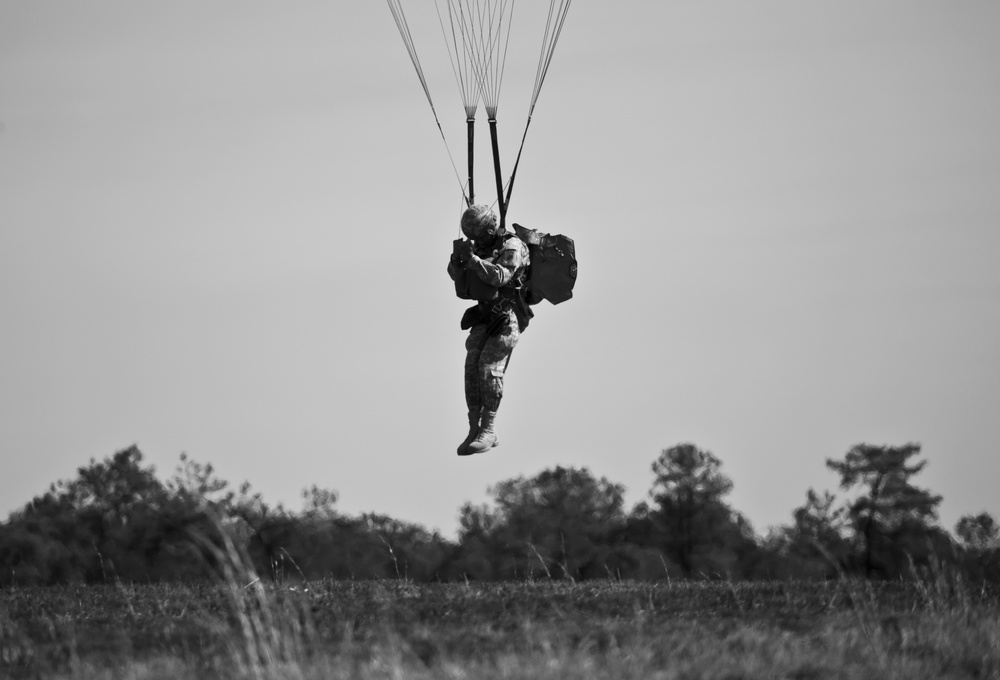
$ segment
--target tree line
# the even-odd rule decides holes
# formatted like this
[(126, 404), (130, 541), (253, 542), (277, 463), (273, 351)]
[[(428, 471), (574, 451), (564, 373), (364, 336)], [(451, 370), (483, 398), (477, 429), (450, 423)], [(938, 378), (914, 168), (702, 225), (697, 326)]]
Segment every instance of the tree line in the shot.
[(337, 492), (314, 486), (303, 491), (301, 511), (270, 505), (247, 484), (235, 489), (215, 474), (214, 468), (183, 455), (173, 475), (163, 483), (135, 445), (78, 469), (76, 478), (58, 482), (0, 523), (0, 585), (172, 581), (211, 578), (232, 558), (249, 561), (259, 574), (275, 579), (363, 579), (402, 578), (418, 581), (541, 579), (829, 579), (851, 574), (880, 579), (914, 578), (929, 570), (955, 569), (971, 580), (1000, 580), (1000, 531), (989, 513), (961, 517), (952, 536), (936, 520), (941, 497), (912, 483), (925, 466), (918, 443), (895, 446), (855, 445), (840, 460), (827, 459), (827, 466), (839, 475), (842, 497), (810, 488), (788, 524), (757, 534), (747, 519), (726, 501), (733, 487), (716, 455), (687, 442), (664, 450), (651, 466), (655, 478), (646, 500), (626, 509), (624, 487), (583, 468), (559, 467), (502, 481), (489, 489), (490, 502), (460, 507), (458, 540), (450, 540), (419, 525), (370, 512), (354, 517), (337, 511)]

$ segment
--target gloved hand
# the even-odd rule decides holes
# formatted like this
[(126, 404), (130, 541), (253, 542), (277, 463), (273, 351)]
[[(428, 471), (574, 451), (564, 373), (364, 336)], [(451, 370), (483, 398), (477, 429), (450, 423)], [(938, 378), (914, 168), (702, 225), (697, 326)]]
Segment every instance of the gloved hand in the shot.
[(469, 240), (463, 240), (456, 243), (452, 257), (453, 259), (457, 259), (460, 264), (465, 265), (472, 260), (474, 256), (473, 251), (473, 243)]

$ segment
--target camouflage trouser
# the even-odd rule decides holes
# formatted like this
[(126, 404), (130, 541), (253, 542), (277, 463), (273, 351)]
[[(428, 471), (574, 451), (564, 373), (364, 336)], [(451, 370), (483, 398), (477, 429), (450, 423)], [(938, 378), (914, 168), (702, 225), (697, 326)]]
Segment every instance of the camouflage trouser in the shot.
[(506, 319), (503, 323), (499, 332), (491, 336), (487, 335), (487, 324), (477, 324), (471, 327), (466, 343), (467, 353), (465, 367), (465, 389), (467, 405), (470, 413), (476, 413), (482, 410), (496, 412), (502, 397), (504, 373), (510, 356), (520, 336), (517, 319), (513, 311), (508, 311)]

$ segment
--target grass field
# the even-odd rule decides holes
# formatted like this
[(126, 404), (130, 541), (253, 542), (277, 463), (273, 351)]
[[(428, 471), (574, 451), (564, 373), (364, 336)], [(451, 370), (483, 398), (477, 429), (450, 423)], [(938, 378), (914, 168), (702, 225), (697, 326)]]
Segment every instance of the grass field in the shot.
[(470, 678), (662, 678), (667, 679), (818, 678), (1000, 678), (1000, 597), (997, 592), (950, 583), (870, 584), (865, 582), (785, 583), (679, 582), (670, 583), (562, 582), (418, 585), (404, 581), (244, 584), (231, 580), (222, 584), (78, 586), (0, 589), (0, 678)]

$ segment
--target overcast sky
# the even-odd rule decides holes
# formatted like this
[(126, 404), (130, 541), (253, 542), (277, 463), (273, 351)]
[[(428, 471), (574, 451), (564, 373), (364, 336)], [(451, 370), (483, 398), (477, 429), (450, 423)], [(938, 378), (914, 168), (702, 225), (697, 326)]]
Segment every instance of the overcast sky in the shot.
[[(944, 496), (940, 519), (949, 530), (961, 514), (985, 510), (1000, 518), (1000, 90), (1000, 5), (992, 0), (664, 1), (574, 2), (534, 115), (510, 208), (510, 220), (574, 238), (581, 269), (574, 299), (557, 307), (544, 302), (513, 356), (497, 424), (502, 446), (485, 455), (458, 459), (454, 450), (465, 435), (462, 310), (444, 270), (462, 207), (458, 182), (386, 3), (359, 0), (281, 3), (2, 0), (0, 9), (0, 514), (15, 509), (88, 463), (136, 443), (165, 479), (183, 452), (297, 510), (299, 490), (314, 484), (339, 491), (343, 512), (377, 511), (453, 535), (460, 504), (484, 501), (490, 484), (557, 465), (581, 466), (626, 486), (630, 503), (646, 497), (660, 450), (687, 441), (714, 452), (736, 486), (729, 500), (760, 530), (788, 521), (809, 488), (836, 490), (837, 478), (823, 464), (857, 444), (921, 443), (928, 466), (915, 482)], [(541, 2), (517, 6), (498, 118), (506, 173), (523, 129), (542, 33)], [(403, 3), (455, 161), (463, 167), (465, 120), (431, 1)], [(485, 116), (480, 113), (477, 192), (486, 199), (491, 182)]]

